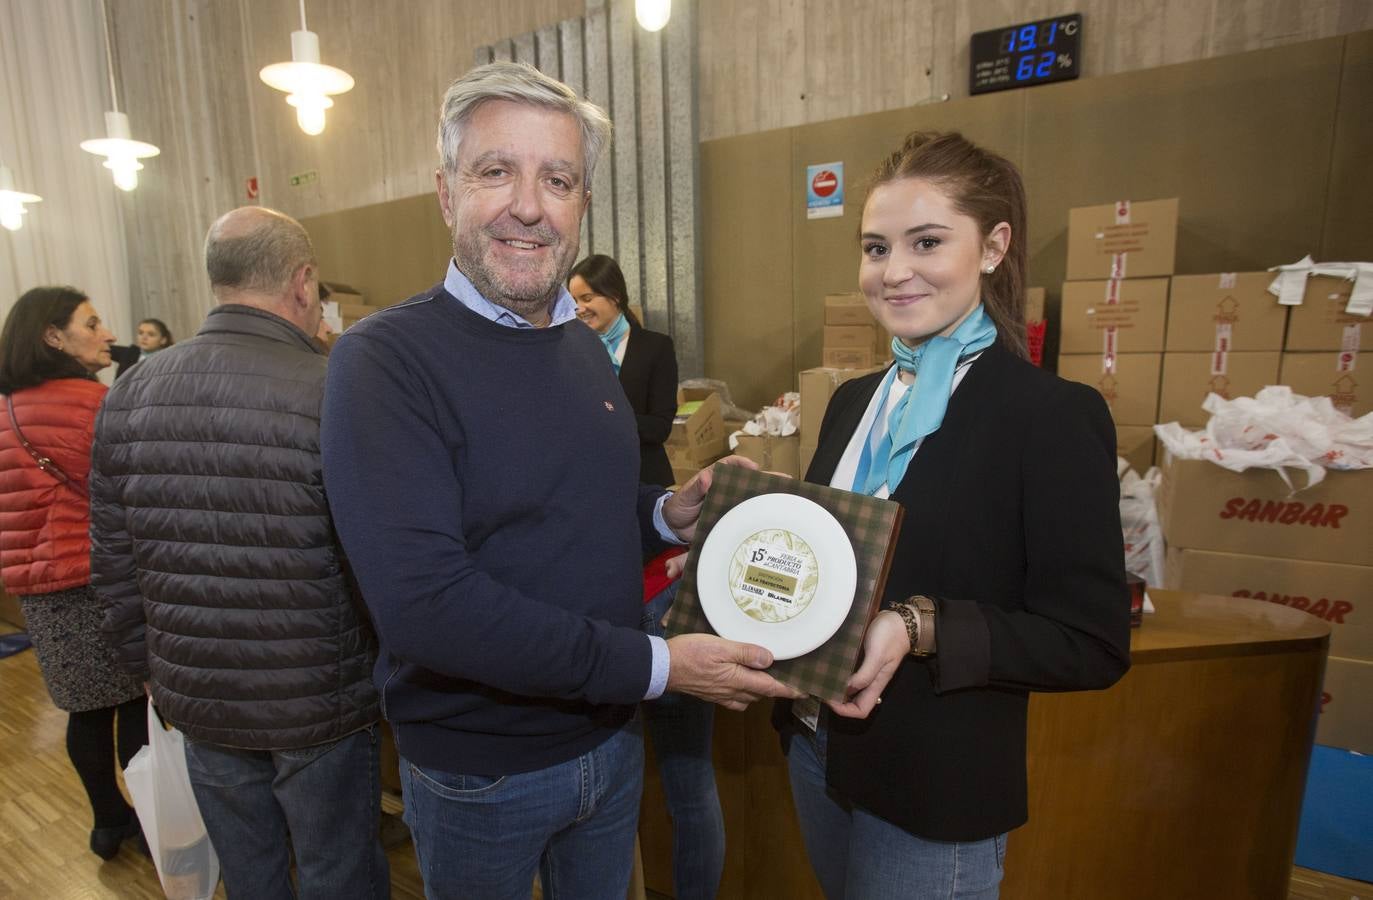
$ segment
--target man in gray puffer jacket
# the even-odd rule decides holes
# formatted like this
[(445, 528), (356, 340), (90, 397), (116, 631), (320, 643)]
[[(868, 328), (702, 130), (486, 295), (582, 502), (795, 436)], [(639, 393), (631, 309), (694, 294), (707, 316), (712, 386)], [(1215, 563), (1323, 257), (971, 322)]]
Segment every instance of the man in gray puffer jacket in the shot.
[(389, 897), (389, 871), (379, 840), (378, 699), (370, 678), (376, 644), (361, 603), (354, 597), (328, 511), (321, 471), (318, 425), (327, 363), (312, 339), (322, 315), (313, 247), (299, 222), (271, 210), (249, 207), (227, 213), (211, 227), (206, 242), (206, 264), (217, 305), (195, 337), (147, 359), (115, 383), (97, 419), (91, 476), (92, 581), (106, 608), (105, 632), (127, 670), (146, 682), (161, 715), (185, 733), (190, 777), (231, 898), (292, 897), (287, 837), (294, 850), (302, 896)]

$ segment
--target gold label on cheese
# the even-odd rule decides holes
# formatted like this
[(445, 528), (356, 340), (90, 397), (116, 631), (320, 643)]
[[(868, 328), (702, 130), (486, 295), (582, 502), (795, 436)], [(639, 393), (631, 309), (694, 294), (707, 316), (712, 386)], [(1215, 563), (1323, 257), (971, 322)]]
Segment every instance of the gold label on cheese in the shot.
[(805, 610), (813, 599), (820, 577), (814, 552), (801, 537), (784, 529), (768, 529), (753, 534), (740, 543), (731, 558), (729, 585), (734, 602), (743, 613), (760, 622), (779, 623), (790, 620)]

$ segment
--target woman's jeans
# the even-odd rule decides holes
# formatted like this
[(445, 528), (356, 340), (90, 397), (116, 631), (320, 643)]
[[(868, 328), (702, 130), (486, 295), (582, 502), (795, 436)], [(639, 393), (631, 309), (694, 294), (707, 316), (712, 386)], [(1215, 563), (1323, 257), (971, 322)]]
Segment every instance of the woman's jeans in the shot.
[(999, 895), (1007, 835), (972, 842), (943, 842), (922, 839), (857, 807), (846, 804), (826, 787), (825, 773), (826, 731), (823, 712), (819, 730), (815, 734), (798, 722), (787, 753), (793, 798), (809, 860), (828, 900), (884, 900), (888, 898), (939, 898), (943, 900), (995, 900)]

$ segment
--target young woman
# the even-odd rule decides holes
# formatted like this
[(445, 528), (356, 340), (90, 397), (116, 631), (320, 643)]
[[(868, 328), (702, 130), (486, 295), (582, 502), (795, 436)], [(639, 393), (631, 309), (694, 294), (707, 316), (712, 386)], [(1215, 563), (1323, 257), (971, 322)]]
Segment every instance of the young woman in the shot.
[(89, 849), (106, 860), (114, 857), (124, 839), (138, 834), (138, 821), (117, 786), (115, 756), (123, 769), (147, 739), (146, 704), (141, 686), (122, 672), (101, 633), (103, 612), (90, 586), (89, 498), (86, 489), (96, 415), (106, 390), (93, 376), (110, 364), (114, 335), (104, 326), (88, 298), (73, 288), (47, 287), (30, 290), (14, 304), (0, 332), (0, 418), (0, 576), (9, 592), (18, 595), (44, 680), (55, 706), (68, 712), (67, 751), (92, 803), (94, 820)]
[(158, 319), (150, 318), (141, 321), (137, 327), (135, 344), (131, 346), (116, 345), (111, 347), (112, 357), (117, 366), (115, 378), (120, 377), (126, 370), (154, 353), (173, 345), (174, 341), (166, 324)]
[(901, 502), (906, 512), (882, 607), (865, 637), (863, 663), (850, 681), (850, 700), (823, 710), (804, 701), (779, 706), (774, 716), (787, 744), (793, 795), (812, 865), (828, 898), (919, 897), (996, 898), (1008, 832), (1026, 821), (1026, 715), (1029, 692), (1106, 688), (1128, 669), (1128, 616), (1113, 429), (1105, 403), (1092, 388), (1059, 379), (1027, 363), (1022, 315), (1026, 260), (1024, 188), (1012, 164), (954, 134), (913, 134), (879, 166), (865, 201), (859, 238), (859, 283), (875, 319), (894, 335), (892, 368), (843, 384), (829, 403), (807, 480)]
[(677, 406), (676, 397), (678, 369), (671, 337), (644, 329), (630, 310), (626, 282), (617, 262), (609, 256), (596, 254), (586, 257), (573, 268), (568, 281), (568, 288), (577, 304), (579, 318), (599, 334), (606, 347), (623, 389), (636, 415), (640, 440), (641, 460), (640, 482), (664, 487), (672, 485), (674, 480), (664, 445), (670, 433)]

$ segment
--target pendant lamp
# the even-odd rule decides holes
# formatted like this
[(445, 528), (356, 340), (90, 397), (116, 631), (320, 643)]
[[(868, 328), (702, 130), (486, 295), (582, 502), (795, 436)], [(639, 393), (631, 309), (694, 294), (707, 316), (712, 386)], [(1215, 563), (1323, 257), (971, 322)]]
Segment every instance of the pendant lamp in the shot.
[(635, 8), (636, 18), (640, 26), (650, 32), (656, 32), (665, 27), (670, 18), (671, 6), (671, 0), (635, 0)]
[(137, 187), (138, 179), (137, 172), (144, 168), (139, 159), (157, 156), (161, 150), (153, 144), (130, 139), (129, 117), (118, 109), (117, 93), (114, 75), (113, 44), (110, 35), (106, 5), (102, 2), (101, 7), (106, 51), (107, 69), (110, 85), (112, 110), (105, 112), (106, 137), (81, 142), (81, 149), (93, 154), (106, 157), (104, 166), (112, 171), (115, 185), (125, 191), (132, 191)]
[(23, 216), (28, 213), (23, 204), (42, 202), (40, 196), (15, 190), (12, 170), (7, 166), (0, 164), (0, 225), (11, 231), (18, 231), (23, 225)]
[(307, 29), (304, 0), (300, 0), (301, 29), (291, 33), (292, 61), (272, 64), (260, 69), (260, 79), (271, 87), (287, 93), (287, 103), (296, 108), (298, 125), (305, 133), (313, 136), (322, 133), (325, 127), (325, 110), (334, 105), (330, 95), (345, 93), (353, 88), (354, 80), (348, 73), (338, 68), (320, 63), (319, 35)]

